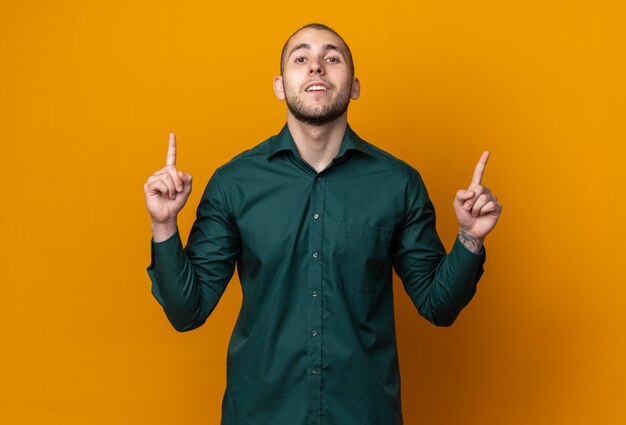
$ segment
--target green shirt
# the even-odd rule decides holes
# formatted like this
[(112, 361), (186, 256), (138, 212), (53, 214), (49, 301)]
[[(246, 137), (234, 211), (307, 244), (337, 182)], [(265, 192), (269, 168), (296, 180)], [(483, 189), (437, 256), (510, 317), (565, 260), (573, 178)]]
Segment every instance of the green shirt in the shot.
[(435, 212), (417, 170), (359, 138), (348, 126), (338, 155), (320, 174), (302, 160), (286, 125), (279, 134), (234, 158), (215, 172), (204, 192), (185, 250), (178, 234), (152, 246), (153, 259), (148, 271), (153, 284), (152, 291), (175, 329), (186, 332), (203, 324), (215, 307), (237, 267), (243, 294), (242, 306), (227, 351), (227, 387), (223, 398), (222, 425), (402, 425), (399, 371), (394, 320), (392, 273), (393, 266), (419, 313), (435, 325), (449, 326), (474, 295), (485, 255), (474, 255), (457, 241), (448, 256), (435, 230)]

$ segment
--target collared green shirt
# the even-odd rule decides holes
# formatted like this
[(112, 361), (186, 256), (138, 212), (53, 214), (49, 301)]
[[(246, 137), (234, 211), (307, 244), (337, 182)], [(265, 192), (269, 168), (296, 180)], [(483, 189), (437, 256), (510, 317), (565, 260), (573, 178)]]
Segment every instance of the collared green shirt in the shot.
[(186, 332), (203, 324), (215, 307), (237, 267), (243, 294), (242, 306), (227, 351), (227, 387), (223, 398), (222, 425), (402, 425), (399, 371), (393, 309), (392, 268), (396, 271), (419, 313), (435, 325), (449, 326), (475, 293), (485, 254), (474, 255), (457, 241), (448, 256), (435, 230), (435, 213), (420, 175), (412, 167), (359, 138), (348, 126), (338, 155), (320, 174), (302, 160), (286, 125), (280, 133), (229, 161), (214, 173), (204, 192), (185, 250), (178, 234), (152, 246), (152, 263), (148, 269), (154, 294), (175, 329)]

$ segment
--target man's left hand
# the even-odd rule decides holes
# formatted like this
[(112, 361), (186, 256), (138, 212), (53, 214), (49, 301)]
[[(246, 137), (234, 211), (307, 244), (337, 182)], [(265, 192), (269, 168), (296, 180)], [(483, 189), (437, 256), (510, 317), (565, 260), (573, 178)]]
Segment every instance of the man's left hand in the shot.
[(482, 185), (482, 178), (489, 156), (489, 152), (485, 150), (476, 166), (472, 180), (467, 190), (458, 190), (453, 204), (458, 221), (461, 227), (461, 234), (465, 234), (482, 241), (486, 236), (495, 226), (501, 213), (502, 207), (495, 197), (488, 188)]

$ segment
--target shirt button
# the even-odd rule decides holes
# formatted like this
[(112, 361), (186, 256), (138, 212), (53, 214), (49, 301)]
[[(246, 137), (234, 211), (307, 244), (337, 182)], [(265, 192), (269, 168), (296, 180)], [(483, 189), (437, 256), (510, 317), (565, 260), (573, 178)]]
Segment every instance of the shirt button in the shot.
[(316, 252), (315, 252), (312, 254), (313, 258), (318, 258), (319, 254)]
[(313, 217), (316, 221), (319, 217), (319, 214), (315, 213), (313, 216)]
[(318, 335), (316, 334), (318, 334), (316, 330), (313, 330), (312, 332), (312, 336), (314, 336), (314, 337)]
[(317, 375), (318, 371), (316, 369), (312, 369), (311, 373), (314, 375)]
[(322, 179), (322, 177), (318, 177), (320, 176), (316, 177), (316, 179), (319, 183)]
[(312, 294), (311, 294), (313, 298), (317, 297), (318, 296), (318, 292), (316, 291), (312, 291)]

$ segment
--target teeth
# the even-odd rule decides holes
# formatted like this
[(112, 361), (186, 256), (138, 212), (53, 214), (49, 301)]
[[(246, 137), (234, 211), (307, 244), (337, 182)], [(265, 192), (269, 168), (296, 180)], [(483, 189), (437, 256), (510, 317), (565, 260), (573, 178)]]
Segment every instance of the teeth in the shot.
[(319, 85), (315, 85), (308, 88), (307, 91), (326, 91), (326, 87)]

